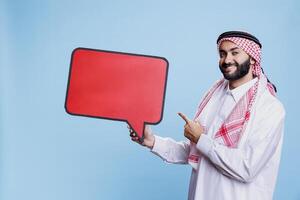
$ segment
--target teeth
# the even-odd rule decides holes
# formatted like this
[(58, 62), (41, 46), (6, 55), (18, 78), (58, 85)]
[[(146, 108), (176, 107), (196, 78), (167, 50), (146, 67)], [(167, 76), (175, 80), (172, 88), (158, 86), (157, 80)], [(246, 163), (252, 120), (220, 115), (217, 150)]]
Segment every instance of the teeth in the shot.
[(233, 70), (233, 66), (232, 66), (225, 68), (225, 72), (229, 72)]

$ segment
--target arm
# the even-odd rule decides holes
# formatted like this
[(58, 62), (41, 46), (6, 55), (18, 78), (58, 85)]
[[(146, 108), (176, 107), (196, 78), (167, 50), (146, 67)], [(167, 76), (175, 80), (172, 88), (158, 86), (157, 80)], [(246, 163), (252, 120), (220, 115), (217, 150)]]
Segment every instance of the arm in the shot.
[(189, 145), (190, 143), (188, 141), (184, 142), (177, 142), (174, 140), (170, 138), (164, 138), (154, 135), (149, 125), (146, 125), (144, 135), (144, 140), (142, 144), (139, 140), (137, 136), (129, 126), (130, 136), (132, 140), (139, 144), (148, 148), (151, 149), (151, 152), (157, 155), (163, 159), (165, 161), (171, 163), (182, 164), (186, 164), (188, 160), (189, 150)]
[(170, 138), (164, 138), (157, 136), (155, 136), (155, 140), (153, 148), (152, 148), (151, 152), (157, 155), (167, 162), (177, 164), (186, 164), (188, 163), (188, 159), (190, 148), (190, 143), (187, 141), (177, 142), (174, 140)]
[(251, 182), (256, 176), (266, 165), (275, 153), (281, 147), (280, 143), (282, 139), (284, 123), (284, 116), (285, 114), (283, 108), (281, 107), (275, 106), (275, 108), (270, 106), (264, 114), (256, 119), (253, 123), (255, 127), (251, 131), (246, 145), (242, 148), (230, 148), (214, 141), (206, 135), (202, 134), (197, 144), (197, 148), (219, 169), (222, 174), (242, 182)]

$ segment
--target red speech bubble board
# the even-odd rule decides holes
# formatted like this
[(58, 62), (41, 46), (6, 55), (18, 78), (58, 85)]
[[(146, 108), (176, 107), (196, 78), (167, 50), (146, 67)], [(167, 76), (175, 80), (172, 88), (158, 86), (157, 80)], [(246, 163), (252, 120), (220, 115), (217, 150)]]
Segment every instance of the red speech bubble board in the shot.
[(145, 124), (158, 124), (162, 119), (168, 68), (168, 62), (165, 58), (152, 56), (125, 53), (82, 48), (78, 48), (73, 51), (71, 61), (65, 108), (69, 114), (76, 115), (114, 120), (126, 121), (133, 129), (142, 140)]

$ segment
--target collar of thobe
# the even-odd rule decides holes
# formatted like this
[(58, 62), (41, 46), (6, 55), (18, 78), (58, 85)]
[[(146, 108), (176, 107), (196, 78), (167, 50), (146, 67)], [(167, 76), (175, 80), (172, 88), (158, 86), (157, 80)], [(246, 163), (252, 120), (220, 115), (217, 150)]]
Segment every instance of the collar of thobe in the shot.
[(257, 77), (245, 83), (238, 87), (231, 90), (230, 88), (229, 90), (229, 84), (228, 80), (227, 83), (226, 94), (231, 95), (232, 95), (233, 98), (236, 103), (240, 100), (245, 93), (254, 85), (257, 80)]

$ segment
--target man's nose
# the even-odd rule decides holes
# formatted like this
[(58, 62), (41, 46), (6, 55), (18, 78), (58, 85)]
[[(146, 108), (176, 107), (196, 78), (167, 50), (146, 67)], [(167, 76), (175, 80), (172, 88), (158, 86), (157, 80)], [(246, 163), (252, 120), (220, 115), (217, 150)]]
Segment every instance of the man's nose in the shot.
[(229, 54), (227, 54), (224, 61), (226, 64), (230, 64), (234, 62), (231, 61), (233, 61), (232, 56)]

